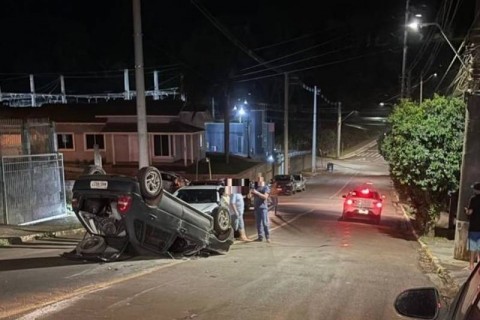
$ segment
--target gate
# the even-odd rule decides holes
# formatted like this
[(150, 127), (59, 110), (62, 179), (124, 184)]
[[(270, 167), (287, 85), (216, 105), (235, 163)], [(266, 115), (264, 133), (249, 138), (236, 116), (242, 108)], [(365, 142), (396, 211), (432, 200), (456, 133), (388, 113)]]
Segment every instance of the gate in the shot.
[(53, 154), (25, 155), (21, 156), (3, 156), (1, 159), (0, 208), (3, 208), (3, 214), (0, 218), (0, 223), (14, 225), (27, 224), (47, 220), (66, 214), (66, 198), (63, 162), (63, 155), (55, 153)]

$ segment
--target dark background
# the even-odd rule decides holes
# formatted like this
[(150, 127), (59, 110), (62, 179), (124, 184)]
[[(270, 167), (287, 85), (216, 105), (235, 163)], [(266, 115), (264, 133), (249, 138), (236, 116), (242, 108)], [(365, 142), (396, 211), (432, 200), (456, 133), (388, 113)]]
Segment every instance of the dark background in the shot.
[[(185, 90), (189, 102), (208, 105), (213, 97), (220, 102), (226, 85), (230, 85), (232, 99), (248, 97), (274, 111), (283, 109), (283, 77), (279, 72), (289, 71), (292, 77), (291, 100), (293, 105), (311, 108), (312, 94), (302, 88), (302, 84), (319, 86), (324, 97), (318, 101), (326, 109), (331, 108), (333, 102), (342, 101), (345, 110), (373, 109), (382, 101), (394, 101), (400, 90), (400, 82), (405, 1), (368, 0), (364, 1), (266, 1), (174, 0), (166, 1), (142, 0), (142, 11), (144, 59), (147, 89), (153, 88), (152, 71), (160, 70), (161, 88), (180, 86)], [(2, 0), (0, 4), (1, 49), (0, 54), (0, 87), (3, 92), (29, 92), (28, 74), (35, 74), (37, 92), (59, 92), (58, 75), (63, 74), (66, 78), (67, 93), (123, 92), (123, 69), (130, 68), (130, 87), (134, 88), (133, 68), (134, 64), (132, 4), (131, 0), (74, 0), (70, 1), (50, 0)], [(458, 47), (471, 26), (474, 12), (474, 1), (411, 0), (411, 13), (422, 13), (424, 22), (438, 21), (454, 45)], [(412, 68), (412, 85), (418, 83), (420, 73), (444, 72), (454, 54), (433, 27), (416, 34), (409, 34), (408, 68)], [(253, 54), (269, 63), (276, 71), (266, 70), (253, 58)], [(432, 94), (434, 86), (425, 84), (425, 95)], [(437, 91), (447, 90), (449, 84), (448, 77)]]

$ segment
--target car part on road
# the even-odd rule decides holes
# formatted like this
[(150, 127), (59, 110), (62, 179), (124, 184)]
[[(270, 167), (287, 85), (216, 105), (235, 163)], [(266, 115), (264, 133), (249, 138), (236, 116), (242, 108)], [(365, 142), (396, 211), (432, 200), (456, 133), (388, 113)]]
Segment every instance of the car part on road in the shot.
[(80, 241), (77, 245), (76, 249), (77, 253), (81, 255), (84, 254), (100, 254), (104, 252), (106, 248), (106, 244), (105, 239), (99, 236), (89, 236)]

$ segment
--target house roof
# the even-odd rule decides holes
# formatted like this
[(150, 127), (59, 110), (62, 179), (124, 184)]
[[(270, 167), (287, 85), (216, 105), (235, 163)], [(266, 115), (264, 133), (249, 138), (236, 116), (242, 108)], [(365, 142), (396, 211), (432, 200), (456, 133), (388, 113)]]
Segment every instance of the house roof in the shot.
[[(47, 118), (56, 122), (105, 122), (105, 119), (99, 118), (97, 116), (117, 115), (124, 116), (132, 115), (133, 116), (137, 114), (136, 100), (117, 100), (100, 103), (72, 104), (46, 104), (40, 107), (9, 107), (0, 105), (0, 118), (16, 119), (41, 118)], [(184, 105), (184, 101), (174, 100), (146, 100), (146, 111), (147, 115), (168, 116), (177, 116), (181, 111), (198, 112), (206, 111), (208, 107), (202, 106)]]
[[(193, 126), (178, 121), (174, 121), (169, 123), (147, 123), (147, 133), (158, 133), (173, 134), (177, 133), (181, 134), (188, 133), (194, 133), (203, 132), (204, 129)], [(137, 132), (137, 123), (106, 123), (105, 127), (100, 131), (106, 133), (126, 133)]]

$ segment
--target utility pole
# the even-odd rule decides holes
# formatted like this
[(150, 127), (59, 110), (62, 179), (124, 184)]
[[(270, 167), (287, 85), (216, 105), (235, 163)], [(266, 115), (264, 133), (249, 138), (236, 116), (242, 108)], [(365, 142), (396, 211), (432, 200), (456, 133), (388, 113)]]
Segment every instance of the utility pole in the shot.
[(139, 161), (139, 168), (149, 166), (149, 155), (148, 151), (147, 128), (146, 112), (145, 91), (144, 76), (143, 51), (141, 17), (141, 5), (140, 0), (132, 0), (133, 12), (134, 35), (135, 69), (136, 98), (137, 110), (137, 121)]
[(314, 86), (314, 90), (313, 109), (313, 117), (312, 138), (312, 173), (316, 173), (316, 141), (317, 129), (316, 131), (317, 123), (317, 86)]
[(419, 101), (420, 105), (423, 101), (423, 69), (420, 74), (420, 86)]
[[(454, 258), (461, 260), (468, 260), (467, 240), (468, 238), (468, 219), (464, 210), (464, 207), (468, 206), (468, 202), (472, 192), (470, 185), (477, 181), (480, 181), (480, 146), (480, 141), (478, 138), (480, 135), (480, 96), (473, 94), (469, 94), (467, 98), (467, 107), (465, 113), (465, 126), (459, 192), (454, 247)], [(480, 71), (480, 59), (473, 48), (472, 56), (473, 66), (472, 64), (473, 71), (471, 75), (473, 79), (472, 84), (469, 91), (475, 93), (479, 89)], [(477, 18), (470, 37), (471, 47), (476, 49), (480, 44), (480, 22)], [(480, 14), (480, 0), (476, 0), (476, 15)]]
[(338, 116), (337, 117), (337, 156), (338, 160), (340, 158), (341, 150), (341, 133), (342, 121), (341, 106), (341, 102), (338, 102), (337, 105)]
[(407, 56), (407, 52), (408, 48), (407, 43), (408, 32), (407, 27), (409, 20), (409, 4), (410, 0), (406, 0), (405, 15), (405, 22), (403, 28), (404, 28), (403, 47), (402, 67), (401, 84), (401, 89), (400, 98), (402, 99), (406, 97), (406, 70)]
[(224, 120), (224, 147), (225, 163), (229, 165), (230, 143), (229, 145), (230, 135), (230, 103), (229, 105), (230, 99), (229, 95), (230, 87), (230, 83), (229, 80), (225, 87), (224, 94), (225, 103)]
[(288, 108), (289, 86), (289, 78), (288, 73), (284, 73), (284, 174), (288, 174), (289, 172), (289, 158), (288, 153), (289, 155), (288, 142)]

